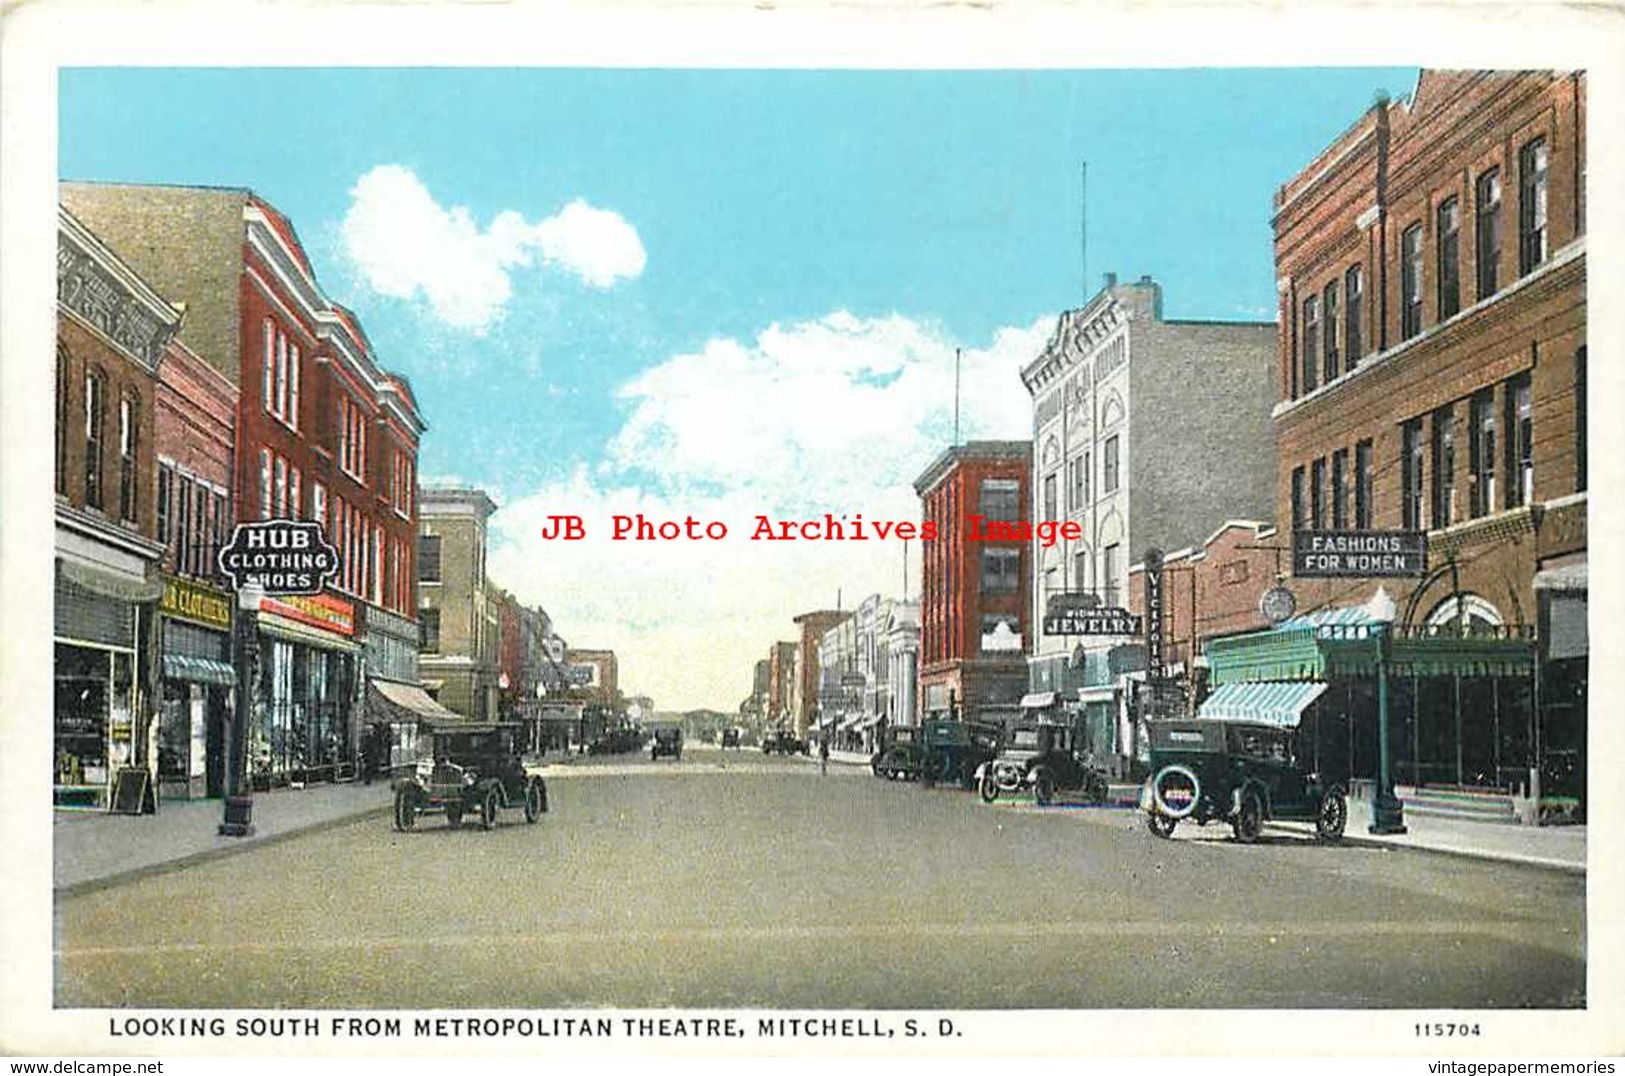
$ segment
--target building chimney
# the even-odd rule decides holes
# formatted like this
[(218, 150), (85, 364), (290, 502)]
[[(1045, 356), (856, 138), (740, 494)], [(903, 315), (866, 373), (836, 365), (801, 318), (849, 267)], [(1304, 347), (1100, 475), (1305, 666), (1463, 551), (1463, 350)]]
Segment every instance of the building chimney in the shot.
[(1117, 284), (1117, 274), (1114, 272), (1106, 272), (1103, 278), (1103, 287), (1107, 289), (1114, 288)]

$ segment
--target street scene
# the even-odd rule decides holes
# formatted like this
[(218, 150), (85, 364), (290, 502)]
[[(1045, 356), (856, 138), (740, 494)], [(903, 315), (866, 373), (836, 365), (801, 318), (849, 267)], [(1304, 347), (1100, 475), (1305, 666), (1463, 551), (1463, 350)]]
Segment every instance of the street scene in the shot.
[[(57, 217), (51, 783), (53, 1005), (65, 1009), (1578, 1009), (1586, 1007), (1589, 635), (1585, 73), (1421, 70), (907, 72), (87, 69), (63, 72)], [(323, 160), (278, 164), (244, 133), (284, 128)]]

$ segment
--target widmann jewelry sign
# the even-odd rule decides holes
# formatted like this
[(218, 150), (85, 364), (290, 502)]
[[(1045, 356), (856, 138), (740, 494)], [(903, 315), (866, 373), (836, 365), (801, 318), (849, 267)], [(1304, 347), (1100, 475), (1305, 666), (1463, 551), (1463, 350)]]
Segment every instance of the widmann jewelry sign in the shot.
[(196, 583), (165, 575), (163, 579), (163, 588), (159, 602), (159, 611), (169, 617), (191, 621), (213, 628), (224, 630), (230, 629), (232, 602), (227, 594)]
[(1426, 533), (1421, 531), (1379, 531), (1367, 530), (1343, 531), (1298, 530), (1293, 534), (1293, 575), (1298, 578), (1381, 577), (1416, 577), (1426, 574)]
[(1135, 636), (1141, 633), (1141, 618), (1118, 607), (1099, 607), (1088, 609), (1079, 608), (1054, 611), (1044, 617), (1043, 630), (1046, 635), (1123, 636)]

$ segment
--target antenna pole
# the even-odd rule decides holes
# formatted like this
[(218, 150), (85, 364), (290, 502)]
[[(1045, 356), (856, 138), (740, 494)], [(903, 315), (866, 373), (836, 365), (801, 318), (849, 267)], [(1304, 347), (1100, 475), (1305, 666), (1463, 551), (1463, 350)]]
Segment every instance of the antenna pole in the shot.
[(1082, 301), (1087, 302), (1090, 294), (1090, 286), (1087, 261), (1087, 161), (1081, 163), (1080, 214), (1080, 249), (1082, 280)]
[(961, 385), (961, 349), (956, 346), (955, 358), (954, 407), (954, 431), (953, 443), (956, 448), (960, 442), (960, 407)]

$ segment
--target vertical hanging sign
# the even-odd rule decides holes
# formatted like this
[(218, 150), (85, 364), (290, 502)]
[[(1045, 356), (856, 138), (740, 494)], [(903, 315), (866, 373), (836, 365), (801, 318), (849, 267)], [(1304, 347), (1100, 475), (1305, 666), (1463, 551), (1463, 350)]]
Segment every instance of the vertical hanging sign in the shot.
[(1153, 547), (1145, 552), (1143, 570), (1145, 586), (1144, 623), (1147, 662), (1146, 675), (1147, 681), (1155, 686), (1164, 678), (1164, 623), (1162, 593), (1162, 553)]

